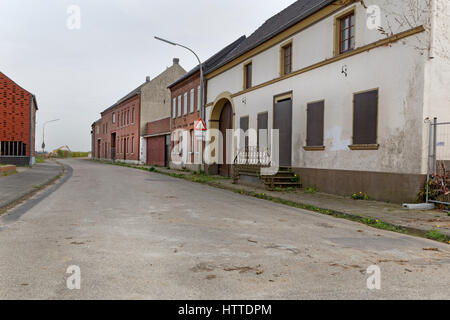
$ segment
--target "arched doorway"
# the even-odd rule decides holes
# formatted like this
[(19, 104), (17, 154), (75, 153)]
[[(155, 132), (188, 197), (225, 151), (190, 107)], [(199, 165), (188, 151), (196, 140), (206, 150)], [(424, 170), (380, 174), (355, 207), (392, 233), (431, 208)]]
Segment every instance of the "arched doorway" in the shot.
[(221, 154), (219, 154), (219, 159), (222, 159), (222, 164), (219, 164), (219, 175), (227, 177), (231, 177), (231, 164), (227, 163), (228, 156), (227, 151), (227, 129), (233, 129), (232, 122), (233, 114), (231, 104), (228, 100), (223, 107), (219, 120), (219, 129), (222, 135), (221, 146), (219, 147)]
[[(232, 156), (227, 153), (227, 144), (232, 144), (232, 141), (227, 141), (227, 137), (226, 133), (227, 129), (234, 129), (234, 106), (233, 101), (229, 92), (224, 92), (215, 99), (213, 106), (209, 115), (209, 129), (216, 129), (220, 131), (223, 138), (217, 147), (218, 148), (217, 152), (213, 152), (216, 161), (216, 165), (211, 166), (207, 171), (211, 174), (219, 174), (227, 177), (231, 177), (233, 172), (231, 163), (226, 164), (227, 157)], [(228, 150), (232, 150), (232, 146), (228, 145)], [(217, 164), (218, 162), (223, 162), (221, 164)], [(220, 158), (223, 161), (218, 161)]]

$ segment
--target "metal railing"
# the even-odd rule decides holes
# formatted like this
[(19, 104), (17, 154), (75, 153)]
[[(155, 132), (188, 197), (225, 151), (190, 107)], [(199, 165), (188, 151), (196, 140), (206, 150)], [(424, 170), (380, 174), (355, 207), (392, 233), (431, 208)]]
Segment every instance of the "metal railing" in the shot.
[(449, 206), (450, 206), (450, 122), (445, 122), (439, 123), (437, 118), (434, 118), (429, 127), (429, 149), (426, 191), (426, 202)]
[(271, 165), (272, 161), (269, 148), (265, 147), (253, 146), (246, 146), (248, 147), (241, 148), (234, 160), (234, 165), (246, 165), (253, 166), (268, 167)]

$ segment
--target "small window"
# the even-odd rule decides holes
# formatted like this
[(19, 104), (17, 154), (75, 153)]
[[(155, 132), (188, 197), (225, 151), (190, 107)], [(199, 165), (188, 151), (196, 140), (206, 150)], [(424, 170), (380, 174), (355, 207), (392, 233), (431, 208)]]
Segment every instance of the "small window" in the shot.
[(195, 89), (191, 89), (190, 94), (190, 113), (193, 113), (194, 111), (194, 105), (195, 101), (194, 103), (195, 97)]
[(131, 144), (131, 148), (133, 155), (134, 153), (134, 137), (132, 137)]
[(240, 143), (241, 147), (249, 148), (249, 138), (248, 134), (249, 126), (249, 117), (247, 116), (245, 117), (241, 117), (240, 120), (240, 128), (243, 132), (240, 133), (243, 134), (243, 137), (241, 137), (241, 141)]
[(135, 109), (133, 106), (132, 111), (132, 123), (136, 122), (135, 121)]
[(172, 117), (175, 118), (176, 118), (177, 107), (176, 105), (177, 101), (176, 98), (173, 98), (172, 107)]
[(322, 147), (324, 144), (324, 100), (319, 102), (309, 103), (307, 106), (307, 139), (306, 143), (307, 147)]
[(180, 96), (182, 95), (178, 96), (178, 117), (181, 117), (181, 111), (182, 107), (181, 103), (182, 97)]
[(244, 66), (244, 89), (248, 89), (252, 87), (252, 62), (248, 63)]
[(339, 53), (341, 54), (353, 50), (355, 46), (355, 19), (354, 12), (351, 13), (339, 19)]
[(112, 123), (116, 123), (116, 115), (114, 112), (112, 115)]
[(188, 110), (188, 93), (185, 93), (184, 96), (183, 111), (183, 115), (186, 115)]
[(290, 43), (282, 47), (281, 53), (282, 57), (281, 70), (282, 75), (286, 75), (291, 73), (292, 71), (292, 43)]
[(378, 90), (368, 91), (369, 92), (359, 93), (354, 95), (354, 108), (353, 131), (353, 145), (377, 145), (377, 129), (378, 107)]
[(130, 123), (130, 110), (127, 110), (127, 125), (131, 124)]

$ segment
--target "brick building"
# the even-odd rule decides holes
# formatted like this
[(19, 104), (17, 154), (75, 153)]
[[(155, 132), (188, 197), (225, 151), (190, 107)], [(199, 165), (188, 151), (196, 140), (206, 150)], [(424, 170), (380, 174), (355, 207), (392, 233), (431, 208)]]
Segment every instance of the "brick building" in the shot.
[(173, 59), (173, 65), (152, 80), (148, 76), (145, 82), (112, 105), (101, 113), (101, 118), (92, 125), (92, 152), (93, 158), (98, 159), (118, 160), (123, 162), (139, 164), (143, 163), (164, 165), (165, 161), (164, 155), (166, 148), (158, 142), (156, 149), (154, 142), (150, 144), (151, 148), (147, 149), (147, 141), (152, 138), (164, 133), (168, 135), (170, 131), (169, 127), (159, 130), (160, 125), (151, 126), (153, 121), (164, 123), (164, 119), (170, 118), (170, 92), (166, 87), (187, 72), (179, 64), (179, 59)]
[(36, 114), (38, 108), (35, 96), (21, 87), (1, 72), (0, 73), (0, 163), (6, 164), (27, 165), (34, 165), (35, 140)]
[[(169, 86), (171, 93), (172, 108), (171, 113), (171, 123), (172, 144), (173, 152), (172, 156), (176, 156), (182, 163), (178, 164), (174, 161), (170, 163), (170, 167), (178, 169), (182, 167), (197, 171), (201, 170), (202, 157), (201, 150), (200, 139), (195, 137), (194, 126), (202, 116), (200, 90), (200, 66), (196, 67), (180, 78)], [(246, 38), (243, 36), (210, 58), (203, 65), (203, 69), (206, 76), (208, 70), (214, 68), (228, 54), (240, 44)], [(177, 145), (175, 148), (175, 140)], [(183, 135), (185, 140), (183, 142)]]

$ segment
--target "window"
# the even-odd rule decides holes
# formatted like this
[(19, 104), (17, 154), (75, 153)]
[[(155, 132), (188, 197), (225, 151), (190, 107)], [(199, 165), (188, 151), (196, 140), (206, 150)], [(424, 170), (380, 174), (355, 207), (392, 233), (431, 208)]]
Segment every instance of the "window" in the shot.
[(249, 117), (248, 116), (244, 117), (241, 117), (240, 120), (240, 128), (243, 132), (240, 133), (244, 135), (242, 136), (241, 137), (240, 143), (241, 147), (249, 148), (249, 137), (248, 135), (250, 133), (248, 132), (249, 128)]
[(131, 151), (134, 155), (134, 137), (133, 135), (131, 142)]
[(0, 145), (0, 155), (3, 156), (26, 156), (27, 154), (27, 146), (25, 143), (18, 141), (2, 141)]
[(183, 111), (183, 115), (186, 115), (188, 110), (188, 93), (185, 93), (184, 96), (184, 101), (183, 105), (184, 105)]
[[(310, 150), (323, 149), (324, 143), (324, 101), (320, 101), (307, 104), (307, 134), (306, 147), (312, 147)], [(309, 148), (304, 148), (307, 150)]]
[(132, 111), (132, 123), (136, 122), (135, 121), (135, 110), (133, 106)]
[(99, 134), (100, 130), (99, 126), (97, 124), (96, 129), (96, 134)]
[(127, 137), (126, 140), (126, 152), (129, 153), (129, 137)]
[(112, 123), (116, 123), (116, 115), (114, 112), (112, 115)]
[(201, 99), (202, 101), (201, 94), (201, 89), (200, 91), (201, 87), (199, 86), (198, 85), (197, 92), (198, 97), (197, 100), (197, 110), (200, 111), (201, 109)]
[(377, 129), (378, 107), (378, 90), (379, 89), (355, 94), (354, 97), (353, 132), (353, 144), (352, 149), (378, 149), (377, 140)]
[(252, 62), (250, 62), (244, 65), (244, 90), (252, 87)]
[(117, 126), (120, 127), (120, 114), (121, 113), (117, 114)]
[(350, 51), (354, 49), (355, 37), (355, 18), (353, 10), (352, 12), (348, 14), (343, 17), (339, 18), (339, 53), (341, 54)]
[(257, 120), (258, 132), (258, 146), (262, 148), (266, 148), (269, 146), (268, 141), (268, 114), (269, 113), (265, 112), (264, 113), (258, 114)]
[(190, 146), (190, 152), (193, 153), (194, 153), (195, 149), (194, 151), (194, 139), (195, 141), (194, 136), (195, 138), (194, 130), (190, 130), (190, 135), (191, 139)]
[(127, 125), (131, 124), (130, 123), (130, 110), (127, 110)]
[(176, 111), (177, 109), (176, 105), (177, 101), (176, 98), (173, 98), (172, 107), (172, 114), (173, 118), (176, 118)]
[(181, 96), (182, 95), (178, 96), (178, 117), (181, 117), (181, 107), (182, 109), (181, 100)]
[(195, 89), (191, 89), (190, 94), (190, 113), (193, 113), (194, 111), (194, 105), (195, 101), (194, 103), (195, 97)]
[(292, 42), (282, 47), (281, 54), (281, 75), (286, 75), (291, 73), (292, 71)]

